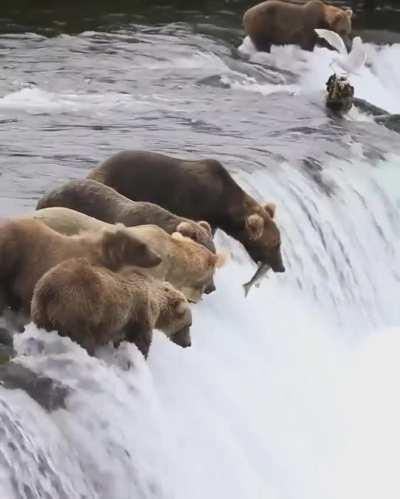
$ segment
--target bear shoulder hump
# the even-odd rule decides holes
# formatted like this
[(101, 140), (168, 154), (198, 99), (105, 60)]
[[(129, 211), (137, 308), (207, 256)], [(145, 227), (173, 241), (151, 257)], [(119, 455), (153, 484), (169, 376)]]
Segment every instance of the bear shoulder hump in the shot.
[(212, 175), (215, 176), (219, 177), (223, 179), (231, 179), (230, 175), (226, 169), (218, 160), (212, 159), (205, 159), (204, 162), (208, 172)]

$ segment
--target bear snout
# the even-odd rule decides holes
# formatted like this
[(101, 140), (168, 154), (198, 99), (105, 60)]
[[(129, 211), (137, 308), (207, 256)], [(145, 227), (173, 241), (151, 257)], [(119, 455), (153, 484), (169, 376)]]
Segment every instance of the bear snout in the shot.
[(343, 37), (342, 37), (347, 50), (350, 54), (350, 52), (352, 48), (352, 41), (350, 37), (345, 36)]
[(257, 265), (262, 264), (268, 264), (274, 272), (279, 273), (285, 272), (285, 267), (283, 263), (282, 256), (280, 249), (281, 248), (277, 248), (272, 250), (261, 246), (256, 247), (252, 246), (252, 247), (247, 248), (248, 252), (252, 259)]
[(271, 266), (272, 270), (276, 273), (284, 273), (286, 269), (285, 268), (282, 262), (280, 262), (280, 264), (276, 266)]
[(188, 325), (183, 328), (172, 336), (172, 341), (183, 348), (186, 348), (191, 346), (190, 326)]
[(211, 283), (207, 285), (204, 291), (206, 294), (210, 294), (217, 290), (214, 282), (213, 280)]
[(272, 258), (270, 260), (268, 263), (270, 264), (272, 270), (276, 273), (281, 273), (285, 272), (285, 267), (283, 263), (281, 254), (280, 252)]
[(182, 286), (180, 290), (184, 295), (190, 304), (191, 303), (198, 303), (202, 298), (202, 296), (204, 289), (202, 286), (200, 289), (192, 287), (184, 287)]
[(280, 248), (280, 247), (272, 250), (269, 250), (267, 254), (264, 255), (264, 258), (261, 259), (262, 263), (267, 263), (275, 273), (281, 273), (285, 272), (285, 267), (283, 263), (282, 254)]

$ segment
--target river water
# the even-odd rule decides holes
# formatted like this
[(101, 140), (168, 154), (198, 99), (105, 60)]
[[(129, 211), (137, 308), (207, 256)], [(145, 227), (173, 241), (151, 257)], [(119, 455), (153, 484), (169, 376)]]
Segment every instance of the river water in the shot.
[[(17, 214), (33, 210), (41, 194), (69, 179), (82, 178), (97, 162), (122, 149), (145, 149), (188, 158), (212, 157), (221, 160), (240, 184), (258, 199), (277, 203), (277, 222), (281, 228), (286, 274), (270, 276), (245, 299), (242, 287), (255, 269), (238, 243), (218, 232), (217, 245), (231, 250), (232, 259), (216, 276), (217, 291), (194, 307), (193, 348), (183, 351), (156, 333), (147, 364), (133, 346), (101, 350), (98, 359), (89, 358), (77, 345), (29, 325), (25, 334), (16, 336), (17, 362), (70, 388), (65, 408), (48, 413), (22, 391), (0, 388), (0, 498), (207, 499), (392, 499), (399, 498), (398, 465), (400, 402), (399, 390), (400, 314), (398, 299), (400, 288), (400, 135), (374, 123), (370, 117), (354, 109), (344, 120), (328, 117), (323, 106), (323, 89), (334, 53), (320, 47), (310, 54), (293, 47), (276, 48), (271, 54), (256, 54), (247, 40), (242, 41), (237, 23), (225, 23), (234, 13), (224, 12), (214, 16), (196, 14), (196, 24), (168, 11), (167, 20), (155, 23), (141, 17), (108, 16), (97, 21), (79, 19), (79, 29), (63, 29), (63, 22), (55, 15), (50, 29), (8, 20), (0, 36), (2, 71), (0, 82), (0, 215)], [(400, 113), (400, 45), (369, 43), (367, 67), (352, 79), (357, 95), (393, 113)]]

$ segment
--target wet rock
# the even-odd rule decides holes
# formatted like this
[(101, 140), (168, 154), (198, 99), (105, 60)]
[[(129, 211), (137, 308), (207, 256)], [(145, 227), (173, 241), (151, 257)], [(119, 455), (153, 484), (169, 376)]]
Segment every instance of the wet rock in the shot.
[(375, 121), (380, 124), (381, 124), (387, 128), (398, 133), (400, 133), (400, 114), (391, 114), (393, 115), (375, 117)]
[(27, 368), (12, 361), (4, 364), (0, 365), (0, 386), (9, 389), (22, 389), (41, 406), (48, 411), (53, 411), (60, 408), (65, 408), (65, 400), (69, 393), (69, 389), (53, 379), (39, 375)]
[(389, 129), (398, 133), (400, 133), (400, 114), (391, 114), (387, 111), (379, 107), (374, 105), (363, 99), (358, 98), (354, 98), (353, 103), (358, 109), (364, 112), (373, 116), (375, 122), (384, 126)]
[(1, 365), (8, 362), (13, 358), (14, 358), (16, 354), (15, 350), (11, 347), (6, 346), (0, 344), (0, 365)]
[(10, 361), (14, 357), (17, 355), (13, 347), (13, 336), (11, 332), (7, 329), (3, 327), (0, 327), (0, 365)]
[(391, 113), (389, 113), (383, 109), (370, 103), (364, 99), (358, 98), (354, 98), (353, 100), (353, 104), (361, 111), (370, 114), (374, 116), (386, 116), (390, 114)]
[(351, 108), (353, 104), (354, 92), (354, 88), (345, 77), (339, 77), (335, 74), (332, 74), (326, 83), (327, 96), (326, 97), (326, 104), (327, 108), (336, 113), (344, 113), (348, 112)]
[(9, 346), (9, 347), (13, 347), (13, 336), (11, 332), (7, 329), (3, 327), (0, 327), (0, 345)]

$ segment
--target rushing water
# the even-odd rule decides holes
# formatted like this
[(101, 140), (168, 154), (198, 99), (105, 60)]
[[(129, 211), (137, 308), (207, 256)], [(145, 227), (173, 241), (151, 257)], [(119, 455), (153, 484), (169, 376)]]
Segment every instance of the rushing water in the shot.
[[(356, 110), (343, 120), (326, 117), (322, 95), (333, 53), (321, 48), (311, 54), (292, 47), (277, 48), (270, 54), (256, 54), (246, 39), (239, 55), (228, 39), (237, 35), (215, 19), (203, 19), (203, 24), (117, 22), (112, 27), (50, 37), (23, 28), (0, 35), (2, 74), (0, 81), (0, 215), (31, 211), (42, 193), (68, 179), (83, 177), (91, 166), (123, 148), (147, 149), (187, 158), (213, 157), (219, 159), (256, 199), (277, 202), (277, 218), (282, 234), (286, 274), (270, 276), (245, 299), (241, 285), (255, 270), (240, 245), (220, 232), (216, 243), (232, 252), (231, 262), (217, 274), (217, 290), (194, 307), (193, 347), (183, 351), (157, 333), (147, 364), (133, 346), (123, 345), (117, 352), (104, 348), (95, 360), (70, 341), (39, 331), (32, 325), (15, 339), (19, 363), (70, 388), (65, 407), (48, 413), (23, 392), (0, 388), (0, 498), (5, 499), (33, 498), (170, 499), (375, 499), (399, 498), (398, 465), (400, 402), (399, 392), (400, 314), (398, 303), (400, 284), (400, 135), (374, 123), (370, 117)], [(368, 45), (368, 65), (353, 80), (357, 95), (394, 113), (400, 113), (399, 45)]]

